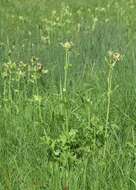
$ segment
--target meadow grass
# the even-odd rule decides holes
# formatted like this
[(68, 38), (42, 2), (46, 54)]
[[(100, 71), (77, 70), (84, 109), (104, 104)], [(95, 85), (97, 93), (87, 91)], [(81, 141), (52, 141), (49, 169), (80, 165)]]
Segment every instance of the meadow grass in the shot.
[[(132, 190), (136, 189), (136, 115), (136, 92), (135, 88), (136, 80), (136, 28), (135, 24), (136, 20), (136, 4), (134, 0), (129, 1), (123, 0), (116, 1), (108, 0), (60, 0), (56, 1), (52, 0), (0, 0), (0, 190), (118, 190)], [(108, 51), (113, 51), (109, 55)]]

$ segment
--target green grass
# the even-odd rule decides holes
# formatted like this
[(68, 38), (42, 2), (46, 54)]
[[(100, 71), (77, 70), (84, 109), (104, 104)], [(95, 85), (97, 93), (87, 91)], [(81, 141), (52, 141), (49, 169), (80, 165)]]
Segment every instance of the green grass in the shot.
[[(50, 0), (0, 0), (0, 190), (132, 190), (136, 189), (136, 73), (136, 28), (135, 24), (136, 20), (136, 4), (134, 0), (130, 1), (122, 0), (117, 1), (109, 0), (63, 0), (54, 1)], [(109, 49), (119, 53), (123, 56), (122, 60), (115, 64), (111, 73), (108, 64), (110, 61), (108, 54)], [(67, 41), (72, 42), (73, 46), (70, 51), (66, 50), (63, 46)]]

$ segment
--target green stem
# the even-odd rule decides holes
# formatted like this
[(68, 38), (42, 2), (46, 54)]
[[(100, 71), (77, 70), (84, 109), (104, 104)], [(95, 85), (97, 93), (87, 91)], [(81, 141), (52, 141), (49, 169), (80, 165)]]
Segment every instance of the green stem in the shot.
[[(68, 74), (69, 60), (69, 53), (67, 49), (66, 51), (65, 63), (64, 70), (65, 70), (64, 77), (64, 91), (65, 89), (64, 99), (65, 103), (67, 103), (67, 99), (66, 95), (67, 89), (67, 80)], [(68, 115), (68, 111), (66, 106), (65, 108), (65, 119), (66, 131), (69, 132), (69, 126)]]
[(111, 97), (112, 83), (112, 73), (113, 69), (111, 65), (110, 67), (108, 77), (108, 86), (107, 99), (108, 100), (107, 105), (106, 121), (106, 129), (107, 129), (109, 122), (110, 108), (111, 101)]
[[(42, 118), (41, 105), (41, 100), (39, 100), (38, 103), (38, 113), (39, 111), (38, 115), (39, 113), (39, 118), (42, 123)], [(38, 81), (36, 77), (36, 93), (39, 99), (39, 94)]]
[(69, 54), (67, 50), (66, 53), (66, 58), (65, 62), (66, 60), (64, 69), (65, 71), (65, 75), (64, 78), (65, 76), (64, 81), (64, 88), (66, 92), (67, 88), (67, 77), (68, 73), (69, 59)]
[(105, 156), (107, 144), (108, 129), (109, 124), (110, 110), (111, 103), (111, 99), (112, 85), (112, 80), (113, 66), (115, 66), (109, 63), (109, 70), (107, 82), (108, 84), (107, 99), (107, 106), (106, 117), (105, 132), (105, 140), (106, 138), (105, 142), (104, 151), (104, 156)]

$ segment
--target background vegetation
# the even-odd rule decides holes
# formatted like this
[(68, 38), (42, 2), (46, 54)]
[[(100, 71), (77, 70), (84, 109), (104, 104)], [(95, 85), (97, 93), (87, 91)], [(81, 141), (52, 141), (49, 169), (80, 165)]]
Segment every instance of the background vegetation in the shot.
[[(136, 119), (136, 30), (136, 4), (135, 0), (66, 0), (0, 0), (0, 190), (116, 190), (132, 190), (136, 189), (136, 139), (135, 135)], [(109, 49), (110, 50), (120, 53), (122, 58), (112, 69), (109, 65), (111, 59), (108, 54)], [(108, 120), (106, 117), (108, 110), (108, 102), (109, 104), (109, 109)], [(111, 89), (109, 83), (112, 83)]]

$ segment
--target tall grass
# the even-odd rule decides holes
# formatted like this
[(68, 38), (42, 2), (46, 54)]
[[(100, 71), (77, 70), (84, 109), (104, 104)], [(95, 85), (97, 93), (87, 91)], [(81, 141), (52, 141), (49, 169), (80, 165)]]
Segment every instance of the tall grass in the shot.
[[(135, 43), (136, 39), (135, 28), (135, 1), (89, 0), (81, 1), (70, 0), (66, 1), (38, 0), (32, 1), (4, 0), (0, 0), (0, 118), (0, 190), (68, 190), (115, 190), (132, 190), (136, 188), (136, 129), (135, 131), (136, 121), (135, 117), (136, 111), (136, 92), (135, 88), (136, 80), (136, 67), (135, 63), (136, 59), (136, 52)], [(108, 51), (117, 52), (122, 55), (122, 59), (113, 66), (113, 55), (109, 58)]]

